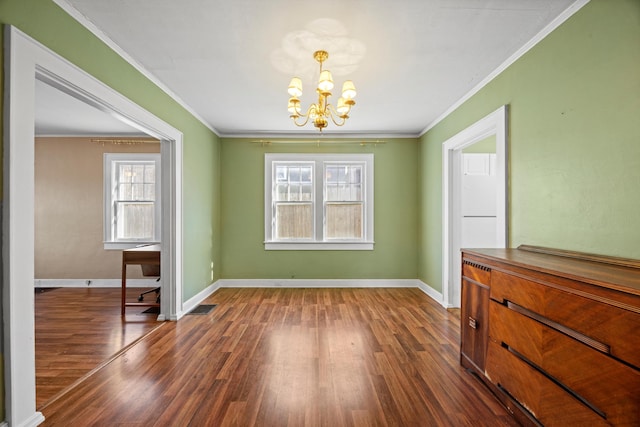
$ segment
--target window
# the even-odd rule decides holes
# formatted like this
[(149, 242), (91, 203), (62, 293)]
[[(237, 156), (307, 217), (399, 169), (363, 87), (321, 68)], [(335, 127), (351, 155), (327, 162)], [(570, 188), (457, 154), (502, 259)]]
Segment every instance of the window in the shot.
[(306, 249), (373, 250), (373, 154), (265, 154), (265, 248), (269, 250), (296, 249)]
[(144, 243), (156, 243), (160, 241), (160, 155), (156, 153), (106, 153), (104, 157), (105, 209), (104, 217), (105, 249), (121, 249)]

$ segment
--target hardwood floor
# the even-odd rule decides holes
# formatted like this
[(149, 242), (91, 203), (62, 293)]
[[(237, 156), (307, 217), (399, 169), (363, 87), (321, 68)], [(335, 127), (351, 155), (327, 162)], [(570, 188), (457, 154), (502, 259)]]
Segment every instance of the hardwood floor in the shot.
[[(36, 290), (35, 294), (36, 406), (41, 408), (75, 382), (106, 362), (120, 351), (162, 324), (156, 321), (157, 314), (140, 314), (146, 309), (138, 307), (128, 308), (125, 318), (120, 317), (120, 288), (57, 288)], [(127, 296), (134, 302), (142, 289), (130, 288)]]
[(209, 315), (187, 315), (178, 322), (168, 323), (130, 348), (61, 398), (44, 408), (45, 426), (418, 426), (512, 426), (516, 424), (485, 387), (459, 365), (459, 318), (445, 310), (417, 289), (221, 289), (204, 301), (218, 305)]

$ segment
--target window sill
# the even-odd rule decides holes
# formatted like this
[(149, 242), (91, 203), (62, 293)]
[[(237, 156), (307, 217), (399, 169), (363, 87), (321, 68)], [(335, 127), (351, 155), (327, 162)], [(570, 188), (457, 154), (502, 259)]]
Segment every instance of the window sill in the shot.
[(124, 250), (142, 246), (144, 246), (156, 244), (160, 244), (160, 242), (147, 242), (138, 241), (134, 242), (104, 242), (104, 250)]
[(265, 242), (265, 250), (374, 250), (374, 242), (316, 242), (318, 241), (310, 242), (284, 242), (269, 241)]

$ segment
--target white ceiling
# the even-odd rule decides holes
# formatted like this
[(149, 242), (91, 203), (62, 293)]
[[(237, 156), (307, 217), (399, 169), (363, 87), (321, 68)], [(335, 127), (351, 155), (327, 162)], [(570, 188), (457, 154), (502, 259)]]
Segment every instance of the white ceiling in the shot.
[(353, 80), (358, 90), (357, 102), (346, 125), (340, 129), (330, 124), (325, 133), (360, 135), (416, 136), (474, 88), (573, 4), (575, 0), (328, 0), (321, 2), (286, 0), (136, 0), (54, 0), (60, 5), (106, 37), (221, 136), (318, 134), (314, 127), (298, 128), (293, 125), (286, 110), (288, 82), (295, 73), (306, 83), (302, 100), (303, 108), (314, 100), (314, 83), (317, 79), (317, 65), (312, 56), (313, 50), (327, 49), (330, 56), (324, 66), (333, 72), (337, 89), (346, 78)]

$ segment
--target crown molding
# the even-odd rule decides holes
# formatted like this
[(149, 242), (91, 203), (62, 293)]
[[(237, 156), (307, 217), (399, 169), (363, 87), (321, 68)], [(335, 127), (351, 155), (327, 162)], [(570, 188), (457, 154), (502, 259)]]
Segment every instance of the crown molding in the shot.
[(360, 139), (372, 140), (389, 139), (416, 139), (420, 135), (416, 133), (407, 133), (393, 132), (389, 133), (379, 132), (325, 132), (321, 133), (317, 132), (300, 132), (293, 131), (291, 132), (258, 132), (236, 133), (223, 133), (218, 135), (222, 138), (248, 138), (265, 140), (282, 139), (299, 139), (313, 141), (322, 141), (323, 139), (332, 140), (339, 139), (343, 140)]
[(577, 0), (566, 9), (525, 44), (473, 88), (429, 124), (417, 136), (421, 137), (438, 124), (479, 91), (541, 41), (583, 7), (591, 0)]
[(192, 115), (206, 127), (218, 136), (220, 136), (219, 132), (183, 100), (163, 83), (152, 73), (139, 63), (114, 41), (85, 16), (65, 0), (51, 0), (57, 5), (100, 40), (153, 83)]

